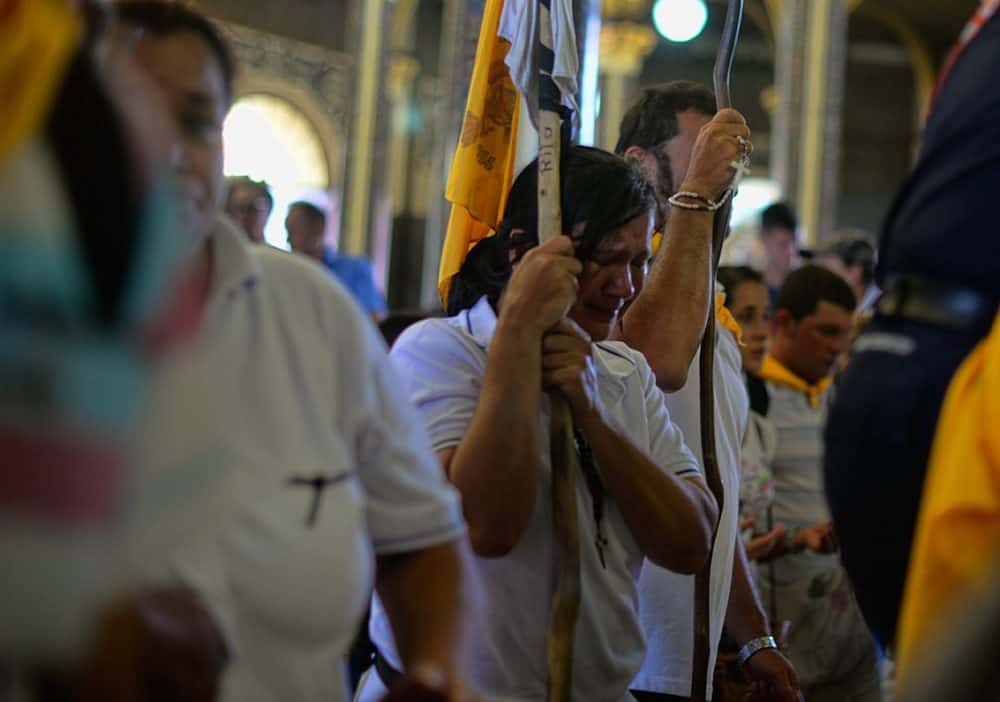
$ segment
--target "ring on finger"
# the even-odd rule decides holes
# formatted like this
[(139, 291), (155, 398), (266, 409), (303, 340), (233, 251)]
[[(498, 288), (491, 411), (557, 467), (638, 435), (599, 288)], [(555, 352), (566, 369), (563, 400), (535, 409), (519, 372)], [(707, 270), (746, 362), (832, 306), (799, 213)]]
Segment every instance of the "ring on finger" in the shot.
[(751, 148), (751, 144), (749, 140), (741, 135), (737, 135), (736, 138), (737, 143), (739, 144), (742, 150), (743, 155), (743, 159), (748, 161), (750, 156)]

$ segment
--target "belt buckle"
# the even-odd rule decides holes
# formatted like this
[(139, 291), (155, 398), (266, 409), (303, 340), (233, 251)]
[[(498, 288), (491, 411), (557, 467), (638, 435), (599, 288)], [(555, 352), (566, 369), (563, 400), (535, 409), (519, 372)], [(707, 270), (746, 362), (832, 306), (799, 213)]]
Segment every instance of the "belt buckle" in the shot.
[(911, 281), (903, 275), (887, 281), (886, 289), (878, 303), (877, 310), (883, 317), (894, 317), (904, 315), (906, 306), (910, 299), (912, 288)]
[(884, 293), (878, 301), (877, 310), (882, 316), (891, 318), (900, 315), (902, 311), (906, 297), (900, 289), (896, 288), (892, 288)]

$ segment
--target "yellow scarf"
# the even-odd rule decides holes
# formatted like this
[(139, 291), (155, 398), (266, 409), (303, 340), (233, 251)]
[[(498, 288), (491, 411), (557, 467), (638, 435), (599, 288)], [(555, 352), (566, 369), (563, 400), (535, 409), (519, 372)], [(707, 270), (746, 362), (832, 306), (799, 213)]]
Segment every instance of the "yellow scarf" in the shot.
[(721, 325), (732, 332), (737, 339), (737, 343), (741, 346), (745, 345), (742, 338), (742, 330), (739, 324), (728, 309), (724, 304), (725, 298), (725, 294), (721, 292), (716, 292), (716, 319)]
[(79, 21), (64, 0), (0, 0), (0, 94), (4, 97), (0, 123), (0, 159), (4, 158), (17, 146), (33, 135), (41, 126), (63, 77), (65, 69), (76, 47), (79, 35)]
[(793, 373), (770, 355), (769, 353), (764, 359), (761, 369), (758, 375), (761, 379), (783, 385), (806, 394), (810, 405), (814, 408), (819, 406), (821, 394), (832, 384), (832, 377), (827, 377), (821, 380), (814, 385), (810, 385), (805, 381)]

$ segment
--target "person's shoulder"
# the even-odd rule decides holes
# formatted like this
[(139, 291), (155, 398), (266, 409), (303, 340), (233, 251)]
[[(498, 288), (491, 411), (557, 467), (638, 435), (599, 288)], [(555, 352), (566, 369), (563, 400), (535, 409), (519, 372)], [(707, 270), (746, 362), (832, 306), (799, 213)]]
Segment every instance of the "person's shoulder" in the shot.
[(486, 358), (486, 350), (480, 346), (466, 328), (463, 313), (452, 317), (425, 319), (410, 326), (400, 335), (390, 349), (390, 357), (399, 369), (406, 373), (420, 369), (423, 374), (433, 369), (449, 375), (456, 373), (484, 373)]
[(463, 347), (475, 346), (474, 341), (462, 327), (462, 314), (451, 317), (433, 317), (422, 320), (411, 325), (401, 333), (393, 345), (392, 352), (403, 353), (410, 352), (419, 348), (426, 348), (436, 350), (457, 345)]
[(607, 369), (617, 375), (624, 376), (629, 376), (637, 374), (642, 375), (646, 371), (651, 372), (645, 357), (641, 352), (629, 346), (624, 341), (598, 341), (594, 345), (596, 359)]
[(350, 303), (350, 298), (342, 286), (338, 285), (325, 269), (315, 261), (303, 255), (266, 245), (253, 246), (253, 254), (259, 265), (263, 278), (278, 289), (304, 295), (320, 295), (328, 299), (337, 299), (342, 303)]
[(306, 256), (268, 246), (253, 246), (253, 255), (259, 267), (262, 287), (268, 299), (274, 306), (275, 313), (288, 320), (301, 320), (315, 331), (322, 328), (327, 335), (362, 336), (368, 322), (349, 291), (320, 264)]
[(643, 355), (623, 341), (617, 340), (606, 340), (593, 343), (595, 348), (601, 357), (608, 359), (618, 359), (622, 361), (627, 361), (630, 365), (634, 365), (638, 359), (644, 359)]

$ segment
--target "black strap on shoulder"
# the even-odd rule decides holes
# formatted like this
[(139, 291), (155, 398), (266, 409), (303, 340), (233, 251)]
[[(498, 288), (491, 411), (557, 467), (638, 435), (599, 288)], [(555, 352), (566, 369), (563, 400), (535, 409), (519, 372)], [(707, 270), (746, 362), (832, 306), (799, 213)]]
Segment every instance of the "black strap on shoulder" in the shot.
[(394, 668), (376, 648), (375, 657), (375, 668), (378, 675), (385, 687), (390, 691), (402, 680), (403, 676), (402, 672)]
[(750, 374), (746, 374), (746, 381), (750, 404), (751, 409), (758, 414), (766, 417), (768, 413), (770, 400), (765, 382), (759, 378)]

